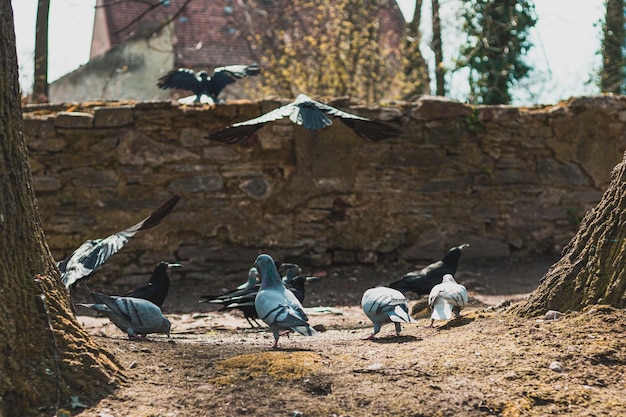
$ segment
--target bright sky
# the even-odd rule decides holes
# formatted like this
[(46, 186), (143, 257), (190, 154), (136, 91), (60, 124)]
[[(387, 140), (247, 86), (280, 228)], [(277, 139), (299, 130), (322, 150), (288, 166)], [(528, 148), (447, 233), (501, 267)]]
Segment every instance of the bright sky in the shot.
[[(600, 27), (598, 23), (604, 17), (604, 0), (534, 0), (539, 20), (532, 34), (533, 47), (528, 57), (535, 69), (529, 80), (515, 90), (515, 104), (521, 105), (537, 103), (549, 104), (574, 96), (597, 93), (598, 89), (589, 80), (594, 69), (599, 68), (600, 59), (597, 53), (600, 43)], [(88, 61), (93, 23), (95, 0), (51, 0), (49, 46), (49, 80), (53, 81)], [(12, 0), (14, 14), (21, 85), (26, 92), (32, 88), (33, 62), (37, 0)], [(464, 38), (458, 25), (459, 19), (454, 8), (460, 0), (440, 0), (443, 25), (448, 34), (444, 34), (444, 60), (448, 68), (454, 68), (453, 61), (456, 49)], [(460, 72), (449, 75), (450, 97), (463, 101), (466, 94), (467, 74)], [(406, 15), (412, 16), (415, 0), (397, 0)], [(429, 41), (428, 22), (423, 22), (424, 42)], [(424, 18), (430, 16), (429, 1), (425, 1)], [(427, 54), (428, 48), (422, 47), (423, 52)]]

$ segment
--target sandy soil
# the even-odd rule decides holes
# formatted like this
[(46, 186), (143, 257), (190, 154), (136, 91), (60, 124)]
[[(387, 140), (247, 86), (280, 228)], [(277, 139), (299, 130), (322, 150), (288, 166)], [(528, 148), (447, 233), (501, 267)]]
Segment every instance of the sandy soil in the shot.
[[(197, 302), (199, 294), (213, 292), (195, 285), (176, 285), (175, 281), (163, 311), (173, 322), (173, 336), (151, 335), (147, 341), (130, 341), (106, 319), (79, 315), (79, 320), (103, 347), (114, 353), (128, 374), (128, 381), (108, 397), (94, 404), (77, 399), (88, 408), (64, 406), (74, 415), (85, 417), (136, 416), (224, 416), (241, 415), (266, 416), (543, 416), (547, 415), (626, 416), (624, 375), (626, 370), (626, 312), (597, 306), (580, 312), (568, 312), (558, 320), (522, 319), (504, 313), (505, 300), (517, 300), (534, 289), (555, 258), (541, 258), (532, 260), (482, 261), (464, 262), (456, 278), (469, 289), (474, 302), (461, 319), (439, 324), (435, 329), (427, 328), (428, 318), (419, 318), (417, 325), (404, 325), (401, 337), (387, 336), (394, 327), (384, 327), (379, 338), (373, 341), (360, 340), (371, 332), (371, 324), (358, 305), (364, 289), (393, 280), (412, 269), (413, 265), (394, 265), (382, 267), (347, 267), (305, 272), (321, 276), (323, 280), (310, 286), (304, 305), (310, 309), (310, 323), (327, 329), (315, 337), (305, 337), (298, 334), (280, 340), (280, 350), (271, 350), (272, 335), (262, 330), (252, 330), (237, 312), (227, 313)], [(224, 279), (224, 286), (241, 283), (246, 275), (239, 273)], [(323, 314), (313, 307), (330, 306)]]

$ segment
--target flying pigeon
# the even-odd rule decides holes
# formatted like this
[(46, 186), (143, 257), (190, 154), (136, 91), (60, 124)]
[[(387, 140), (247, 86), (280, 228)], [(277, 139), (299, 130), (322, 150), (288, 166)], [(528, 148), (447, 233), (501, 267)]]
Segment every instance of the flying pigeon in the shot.
[(273, 334), (275, 341), (271, 348), (278, 348), (278, 340), (280, 336), (288, 334), (280, 331), (291, 329), (307, 336), (311, 336), (317, 333), (308, 323), (308, 318), (303, 309), (302, 305), (291, 291), (286, 288), (281, 279), (271, 256), (266, 254), (262, 254), (257, 257), (254, 265), (259, 271), (261, 278), (261, 287), (255, 299), (255, 307), (259, 317), (268, 325), (270, 330)]
[(152, 333), (163, 333), (170, 337), (171, 324), (169, 320), (164, 317), (159, 307), (147, 300), (129, 297), (109, 296), (103, 294), (92, 292), (91, 294), (97, 304), (85, 304), (81, 303), (77, 305), (95, 310), (104, 314), (121, 330), (127, 332), (129, 340), (139, 337)]
[(442, 282), (442, 279), (445, 274), (455, 274), (458, 264), (460, 258), (464, 249), (470, 245), (463, 244), (458, 246), (451, 248), (445, 256), (441, 260), (431, 264), (418, 271), (411, 272), (405, 275), (401, 279), (386, 285), (389, 287), (401, 291), (402, 293), (413, 292), (419, 296), (429, 294), (432, 288), (436, 285)]
[(415, 323), (415, 320), (409, 315), (408, 306), (408, 300), (401, 292), (391, 288), (383, 287), (377, 287), (366, 290), (363, 295), (361, 305), (364, 312), (373, 323), (374, 327), (374, 332), (363, 340), (370, 340), (374, 339), (376, 334), (380, 332), (382, 325), (389, 323), (394, 323), (397, 337), (401, 331), (401, 323)]
[(61, 273), (61, 278), (64, 284), (68, 289), (73, 286), (76, 282), (88, 276), (111, 256), (123, 247), (125, 243), (139, 231), (151, 228), (159, 224), (172, 210), (181, 198), (181, 197), (175, 194), (147, 217), (135, 225), (102, 239), (88, 240), (79, 247), (67, 258), (57, 263), (57, 266)]
[(251, 137), (262, 127), (267, 123), (287, 117), (294, 123), (300, 125), (309, 130), (316, 131), (331, 125), (333, 121), (327, 116), (333, 116), (338, 118), (358, 135), (369, 140), (378, 141), (399, 135), (400, 131), (384, 123), (351, 114), (314, 100), (303, 94), (299, 94), (295, 101), (278, 108), (256, 118), (246, 121), (237, 123), (209, 135), (209, 139), (229, 144), (234, 144), (242, 142)]
[(214, 104), (219, 102), (218, 96), (226, 86), (235, 82), (239, 79), (248, 76), (254, 76), (259, 74), (261, 70), (258, 64), (253, 64), (249, 65), (233, 65), (215, 68), (211, 76), (205, 71), (194, 72), (193, 70), (184, 68), (170, 71), (158, 79), (157, 86), (162, 89), (178, 89), (191, 91), (196, 95), (180, 99), (179, 102), (186, 104), (205, 103)]
[(163, 261), (158, 263), (151, 276), (149, 282), (141, 285), (124, 295), (126, 297), (131, 297), (144, 299), (149, 301), (161, 308), (169, 290), (170, 280), (167, 271), (169, 267), (181, 267), (182, 265), (175, 263), (170, 263)]
[(452, 274), (444, 274), (442, 283), (434, 286), (430, 293), (428, 302), (432, 310), (431, 321), (429, 327), (433, 327), (434, 320), (447, 320), (460, 317), (460, 311), (465, 307), (468, 302), (468, 294), (466, 289), (463, 285), (456, 283)]

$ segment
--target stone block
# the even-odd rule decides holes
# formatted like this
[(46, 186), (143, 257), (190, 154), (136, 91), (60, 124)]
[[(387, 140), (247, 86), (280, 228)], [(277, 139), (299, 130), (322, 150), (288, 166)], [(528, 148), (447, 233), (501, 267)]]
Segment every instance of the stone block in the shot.
[(134, 122), (133, 107), (129, 105), (121, 105), (123, 106), (109, 107), (110, 106), (102, 107), (95, 107), (94, 112), (94, 127), (99, 128), (121, 127), (130, 125)]
[(94, 117), (91, 113), (73, 112), (60, 112), (55, 119), (55, 126), (59, 128), (89, 128), (93, 126), (94, 122)]

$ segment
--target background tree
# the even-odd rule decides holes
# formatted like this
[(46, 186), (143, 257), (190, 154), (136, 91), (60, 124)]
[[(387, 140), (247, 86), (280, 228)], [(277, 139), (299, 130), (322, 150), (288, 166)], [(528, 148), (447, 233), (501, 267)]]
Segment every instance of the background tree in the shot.
[[(260, 51), (260, 60), (264, 70), (264, 94), (276, 94), (292, 98), (302, 91), (314, 97), (349, 95), (373, 102), (386, 98), (391, 99), (399, 98), (406, 89), (407, 79), (400, 70), (402, 59), (400, 33), (385, 33), (381, 32), (379, 15), (381, 8), (396, 6), (374, 0), (339, 0), (331, 3), (300, 0), (268, 2), (247, 2), (248, 9), (238, 20), (238, 27), (260, 27), (264, 29), (249, 36), (253, 50)], [(250, 24), (251, 19), (261, 19), (257, 16), (263, 16), (263, 22), (254, 21), (254, 25)]]
[(100, 350), (78, 323), (70, 308), (68, 292), (60, 281), (59, 274), (45, 240), (33, 189), (31, 176), (27, 158), (28, 154), (23, 135), (23, 125), (20, 100), (13, 16), (10, 0), (0, 0), (0, 249), (0, 352), (0, 416), (33, 416), (43, 413), (50, 415), (50, 411), (67, 403), (72, 395), (79, 396), (82, 401), (94, 400), (112, 390), (115, 381), (122, 377), (118, 366), (107, 353)]
[(439, 11), (439, 0), (431, 0), (432, 20), (432, 28), (433, 32), (432, 47), (434, 53), (435, 59), (436, 96), (445, 96), (445, 67), (443, 61), (443, 51), (441, 27), (441, 21)]
[(602, 68), (600, 72), (600, 85), (601, 91), (622, 94), (626, 93), (626, 36), (625, 5), (624, 0), (606, 0), (606, 8), (605, 21), (603, 27), (603, 37), (601, 49), (602, 55)]
[(576, 235), (564, 249), (561, 259), (553, 265), (543, 278), (539, 287), (526, 299), (514, 306), (513, 311), (519, 314), (531, 316), (545, 313), (549, 310), (565, 311), (570, 310), (578, 310), (591, 304), (606, 304), (619, 308), (626, 308), (626, 241), (626, 153), (623, 161), (614, 168), (610, 185), (598, 205), (585, 216)]
[(531, 69), (524, 61), (524, 55), (532, 45), (528, 39), (528, 31), (537, 23), (532, 0), (470, 0), (464, 3), (463, 12), (465, 21), (464, 28), (469, 37), (468, 43), (461, 50), (460, 67), (469, 66), (471, 94), (468, 101), (484, 104), (507, 104), (511, 102), (509, 87), (519, 80), (527, 76)]
[(405, 32), (406, 32), (402, 50), (403, 62), (403, 73), (406, 85), (403, 97), (407, 99), (412, 99), (413, 97), (430, 93), (430, 81), (428, 65), (421, 52), (420, 45), (422, 37), (420, 29), (421, 19), (422, 0), (416, 0), (414, 12), (412, 19), (406, 23)]
[(47, 103), (49, 94), (48, 89), (48, 28), (50, 5), (50, 0), (38, 0), (36, 24), (36, 32), (34, 56), (34, 81), (33, 90), (30, 99), (31, 103)]

